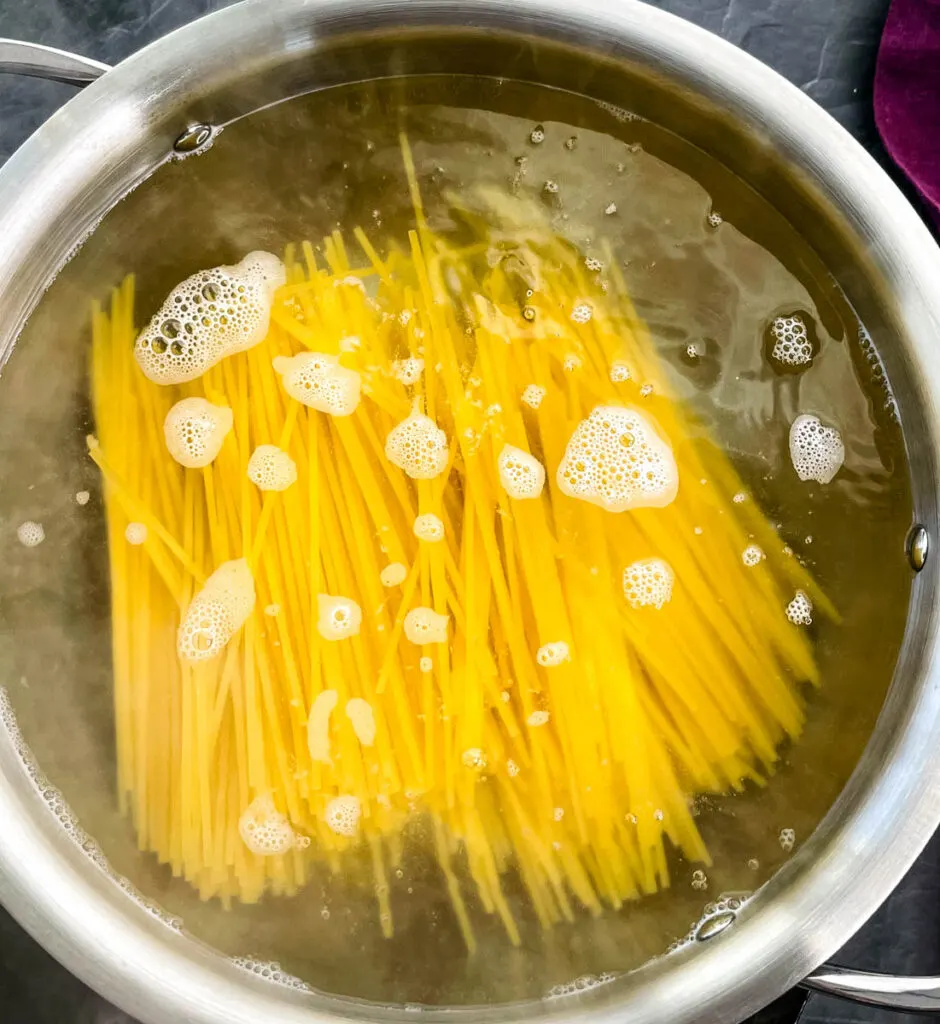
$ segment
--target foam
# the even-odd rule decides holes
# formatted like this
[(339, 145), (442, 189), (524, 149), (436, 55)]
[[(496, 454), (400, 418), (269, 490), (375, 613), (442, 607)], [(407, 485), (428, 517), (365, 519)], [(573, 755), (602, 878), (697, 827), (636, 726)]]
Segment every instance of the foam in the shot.
[(16, 529), (17, 537), (20, 543), (26, 547), (36, 547), (44, 541), (45, 537), (44, 527), (39, 523), (32, 521), (25, 521)]
[(217, 406), (203, 398), (191, 397), (177, 402), (168, 412), (164, 421), (164, 431), (166, 446), (173, 459), (186, 468), (200, 468), (210, 465), (218, 454), (227, 435), (232, 429), (234, 421), (232, 410), (226, 406)]
[(544, 667), (555, 667), (569, 660), (570, 660), (570, 651), (567, 643), (563, 641), (548, 642), (539, 648), (536, 656), (539, 664)]
[(753, 567), (759, 564), (765, 557), (764, 551), (757, 544), (749, 544), (742, 553), (742, 560), (744, 565), (748, 567)]
[(442, 520), (431, 512), (416, 517), (413, 527), (413, 531), (416, 537), (426, 542), (435, 543), (443, 540), (445, 529)]
[(592, 503), (612, 512), (648, 507), (664, 508), (673, 501), (678, 491), (678, 470), (671, 447), (662, 438), (654, 419), (634, 408), (618, 406), (598, 406), (575, 428), (557, 471), (557, 483), (563, 493)]
[(262, 444), (257, 447), (249, 458), (247, 469), (248, 478), (263, 491), (284, 491), (297, 481), (297, 467), (293, 459), (276, 445)]
[(234, 266), (222, 266), (199, 272), (175, 287), (135, 343), (135, 356), (142, 371), (153, 382), (164, 385), (179, 384), (196, 379), (226, 356), (249, 349), (261, 341), (267, 334), (273, 297), (276, 289), (286, 282), (286, 271), (280, 260), (270, 253), (255, 250)]
[(545, 482), (545, 469), (539, 460), (529, 453), (510, 445), (505, 445), (498, 456), (498, 468), (501, 484), (511, 498), (521, 500), (539, 498)]
[(610, 380), (614, 383), (621, 383), (631, 380), (632, 375), (629, 365), (622, 361), (615, 361), (611, 366), (609, 373)]
[(575, 305), (570, 315), (570, 319), (575, 323), (584, 324), (588, 322), (592, 319), (593, 313), (592, 307), (586, 303), (580, 303)]
[(583, 364), (581, 358), (576, 354), (570, 353), (565, 356), (563, 363), (563, 368), (565, 371), (570, 373), (581, 368)]
[(130, 522), (125, 529), (125, 537), (128, 543), (135, 546), (141, 545), (146, 541), (148, 534), (148, 529), (145, 524), (138, 522)]
[(507, 771), (510, 777), (516, 777), (520, 773), (520, 769), (517, 763), (514, 760), (510, 759), (506, 762)]
[(349, 597), (318, 594), (318, 617), (317, 628), (321, 637), (328, 641), (336, 641), (360, 634), (362, 614), (360, 606)]
[(297, 847), (297, 838), (287, 817), (277, 810), (270, 795), (263, 794), (256, 797), (240, 817), (238, 825), (240, 835), (249, 851), (259, 856), (269, 856), (282, 855)]
[(546, 389), (538, 385), (531, 384), (526, 386), (521, 395), (521, 401), (533, 409), (538, 409), (542, 402), (546, 394)]
[(804, 481), (814, 480), (821, 484), (829, 484), (843, 465), (845, 454), (844, 443), (838, 430), (834, 427), (824, 426), (818, 418), (811, 414), (801, 414), (792, 423), (789, 434), (789, 444), (791, 460), (799, 478)]
[(353, 837), (358, 833), (361, 814), (361, 802), (355, 795), (341, 795), (330, 800), (325, 809), (325, 821), (328, 827), (336, 834), (348, 837)]
[(405, 565), (399, 562), (393, 562), (386, 566), (380, 573), (380, 581), (384, 587), (392, 587), (400, 585), (407, 577), (408, 571)]
[(307, 723), (307, 744), (310, 755), (313, 761), (329, 764), (333, 764), (330, 753), (329, 718), (338, 701), (337, 690), (329, 689), (320, 692), (313, 701)]
[(778, 839), (781, 848), (786, 852), (790, 852), (793, 848), (795, 844), (796, 838), (795, 830), (791, 828), (783, 828), (779, 834)]
[(798, 367), (808, 365), (813, 360), (813, 346), (807, 332), (806, 324), (798, 314), (790, 317), (776, 317), (771, 326), (771, 331), (774, 341), (771, 357), (777, 362), (790, 367)]
[(527, 717), (527, 724), (531, 727), (538, 727), (546, 725), (550, 718), (550, 712), (543, 710), (535, 710)]
[(307, 992), (315, 991), (310, 986), (295, 976), (285, 972), (277, 961), (262, 961), (252, 957), (245, 957), (241, 956), (231, 958), (230, 963), (239, 970), (249, 973), (265, 981), (291, 989)]
[(811, 601), (804, 591), (798, 589), (794, 597), (787, 607), (786, 612), (788, 620), (795, 625), (804, 625), (808, 626), (812, 624), (812, 615), (813, 607)]
[(363, 746), (370, 747), (374, 745), (376, 734), (376, 724), (372, 706), (362, 698), (352, 698), (346, 703), (345, 712), (359, 741)]
[(544, 998), (548, 1001), (569, 996), (582, 994), (609, 983), (615, 979), (615, 974), (604, 972), (598, 975), (583, 975), (569, 982), (553, 986)]
[(422, 672), (428, 672), (432, 671), (433, 665), (433, 659), (427, 656), (422, 656), (419, 661), (419, 667)]
[(177, 649), (180, 657), (191, 662), (205, 661), (216, 657), (247, 619), (253, 609), (256, 598), (253, 576), (244, 558), (225, 562), (215, 570), (191, 602), (177, 635)]
[(446, 435), (429, 417), (417, 412), (413, 412), (393, 429), (386, 438), (385, 452), (388, 459), (413, 479), (432, 479), (446, 470), (448, 462), (448, 444)]
[(410, 386), (416, 384), (420, 379), (423, 372), (425, 364), (423, 359), (414, 357), (410, 357), (402, 360), (398, 360), (393, 363), (393, 374), (403, 385)]
[(283, 388), (289, 396), (309, 407), (332, 416), (348, 416), (354, 412), (360, 402), (361, 378), (358, 372), (340, 365), (340, 356), (314, 352), (302, 352), (292, 357), (278, 356), (273, 361), (274, 370), (281, 375)]
[(708, 882), (706, 874), (703, 870), (698, 869), (692, 872), (691, 886), (694, 890), (701, 891), (707, 890)]
[(623, 588), (625, 596), (631, 608), (652, 607), (658, 610), (671, 600), (675, 577), (672, 569), (667, 562), (658, 558), (649, 558), (637, 561), (626, 567), (623, 572)]
[(411, 643), (418, 645), (433, 643), (446, 643), (449, 620), (449, 616), (437, 613), (431, 608), (420, 606), (410, 610), (404, 618), (404, 631), (407, 638)]
[(76, 492), (75, 496), (75, 500), (78, 505), (82, 506), (87, 505), (90, 499), (90, 492), (86, 490)]

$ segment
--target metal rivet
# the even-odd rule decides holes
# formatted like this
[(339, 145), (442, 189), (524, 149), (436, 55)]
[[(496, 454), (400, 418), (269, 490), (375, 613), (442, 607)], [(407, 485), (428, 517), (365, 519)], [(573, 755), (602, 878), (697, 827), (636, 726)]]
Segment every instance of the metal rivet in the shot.
[(695, 929), (694, 938), (698, 941), (706, 941), (714, 937), (722, 932), (736, 920), (736, 916), (734, 912), (730, 911), (725, 911), (707, 918)]
[(177, 138), (173, 147), (175, 151), (182, 153), (192, 153), (204, 145), (211, 139), (213, 132), (212, 126), (200, 123), (192, 125)]
[(907, 554), (910, 565), (917, 572), (923, 569), (927, 559), (929, 548), (929, 536), (927, 530), (921, 525), (917, 524), (911, 529), (907, 543)]

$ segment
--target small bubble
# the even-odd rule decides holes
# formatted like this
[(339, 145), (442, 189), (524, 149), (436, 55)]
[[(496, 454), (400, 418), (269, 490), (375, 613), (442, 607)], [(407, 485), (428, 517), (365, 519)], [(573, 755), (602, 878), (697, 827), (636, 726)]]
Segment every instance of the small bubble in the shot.
[(760, 866), (759, 862), (756, 858), (752, 858), (747, 861), (747, 865), (748, 869), (754, 871), (758, 870)]
[(537, 145), (542, 143), (545, 138), (545, 131), (543, 125), (538, 125), (530, 132), (530, 140), (532, 144)]
[(617, 206), (615, 202), (610, 202), (607, 206), (604, 211), (605, 215), (611, 216), (617, 213)]
[(90, 492), (86, 490), (82, 490), (75, 494), (75, 500), (78, 505), (83, 506), (89, 502), (90, 498)]
[(778, 839), (781, 848), (786, 852), (790, 852), (794, 846), (796, 838), (795, 830), (791, 828), (783, 828), (780, 833)]
[(559, 190), (559, 187), (557, 182), (553, 180), (546, 180), (543, 186), (543, 191), (548, 194), (557, 194)]
[(712, 227), (718, 227), (723, 221), (723, 217), (717, 211), (713, 211), (707, 216), (708, 224)]
[(706, 890), (708, 886), (707, 876), (703, 870), (695, 870), (692, 875), (691, 885), (694, 890), (701, 891)]
[(572, 151), (576, 148), (578, 143), (578, 139), (576, 135), (572, 135), (566, 139), (564, 145), (567, 150)]

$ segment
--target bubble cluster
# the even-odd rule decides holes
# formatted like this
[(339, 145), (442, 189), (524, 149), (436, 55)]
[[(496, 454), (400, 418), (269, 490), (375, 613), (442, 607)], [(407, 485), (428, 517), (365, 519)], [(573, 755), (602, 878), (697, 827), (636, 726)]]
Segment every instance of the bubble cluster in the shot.
[(410, 610), (404, 618), (404, 631), (407, 638), (411, 643), (418, 645), (433, 643), (446, 643), (449, 618), (446, 614), (439, 614), (429, 607), (420, 606)]
[(464, 766), (473, 770), (482, 770), (486, 768), (488, 763), (486, 755), (482, 749), (477, 747), (472, 747), (464, 750), (461, 755), (461, 761)]
[(538, 727), (546, 725), (550, 718), (550, 712), (543, 710), (535, 710), (527, 717), (527, 724), (531, 727)]
[(510, 445), (505, 445), (498, 456), (498, 470), (501, 484), (510, 497), (519, 500), (539, 498), (545, 482), (545, 469), (539, 460), (529, 453)]
[(844, 443), (838, 430), (834, 427), (824, 426), (818, 418), (811, 414), (801, 414), (792, 423), (789, 434), (789, 445), (791, 460), (799, 478), (804, 481), (814, 480), (821, 484), (829, 484), (843, 465), (845, 455)]
[(542, 125), (538, 125), (530, 132), (530, 140), (532, 143), (537, 145), (542, 143), (545, 138), (545, 132)]
[(314, 991), (311, 987), (295, 976), (283, 971), (279, 963), (275, 961), (263, 961), (250, 957), (233, 957), (230, 961), (235, 967), (271, 983), (300, 991), (309, 992)]
[(427, 513), (416, 516), (413, 526), (413, 531), (416, 537), (426, 542), (435, 543), (443, 540), (445, 529), (442, 520), (433, 513)]
[(226, 562), (214, 571), (190, 604), (177, 635), (177, 649), (180, 657), (191, 662), (205, 661), (217, 656), (251, 613), (256, 597), (253, 577), (246, 560), (243, 558)]
[(328, 689), (320, 692), (313, 701), (307, 723), (307, 745), (312, 760), (320, 763), (331, 764), (330, 748), (329, 725), (330, 716), (338, 701), (338, 695), (336, 689)]
[(678, 490), (678, 472), (672, 449), (661, 437), (654, 420), (635, 409), (618, 406), (599, 406), (575, 428), (557, 472), (557, 483), (564, 494), (593, 503), (611, 512), (647, 507), (663, 507), (673, 502)]
[(604, 212), (606, 216), (611, 216), (617, 213), (617, 205), (615, 202), (611, 202), (605, 207)]
[(744, 565), (748, 567), (753, 567), (759, 564), (765, 557), (764, 551), (756, 544), (749, 544), (742, 553), (742, 560)]
[(234, 418), (230, 407), (214, 405), (204, 398), (191, 397), (180, 400), (168, 412), (164, 421), (164, 432), (167, 449), (173, 459), (185, 468), (200, 468), (210, 465), (217, 456), (228, 433), (232, 430)]
[(346, 705), (345, 712), (359, 741), (363, 746), (370, 747), (374, 745), (376, 734), (376, 724), (372, 706), (362, 698), (351, 698)]
[(284, 451), (275, 445), (263, 444), (257, 447), (249, 458), (247, 469), (248, 478), (262, 491), (284, 491), (297, 481), (297, 463)]
[(804, 625), (808, 626), (812, 624), (812, 616), (813, 606), (808, 596), (801, 590), (797, 590), (796, 595), (787, 606), (786, 612), (788, 620), (795, 625)]
[(507, 771), (510, 777), (515, 777), (519, 775), (520, 769), (517, 763), (514, 760), (510, 759), (506, 762)]
[(423, 373), (425, 364), (423, 359), (414, 357), (404, 359), (393, 362), (393, 374), (402, 384), (410, 386), (416, 384)]
[(592, 307), (586, 303), (580, 303), (575, 305), (571, 313), (570, 318), (573, 322), (581, 324), (587, 323), (592, 319), (593, 313)]
[(555, 667), (571, 659), (568, 644), (564, 641), (548, 642), (538, 649), (536, 657), (538, 664), (544, 667)]
[(148, 534), (148, 529), (145, 524), (138, 522), (130, 522), (125, 529), (125, 537), (128, 543), (135, 546), (142, 545), (146, 541)]
[(788, 317), (781, 316), (774, 319), (771, 326), (771, 332), (774, 342), (771, 356), (777, 362), (790, 367), (797, 367), (809, 364), (813, 357), (813, 346), (804, 321), (798, 314)]
[(708, 885), (707, 877), (704, 871), (700, 869), (693, 871), (691, 882), (692, 888), (698, 891), (706, 890)]
[(405, 565), (399, 562), (393, 562), (386, 566), (380, 573), (380, 581), (384, 587), (392, 587), (400, 585), (407, 577), (408, 571)]
[(708, 216), (707, 219), (708, 224), (712, 227), (717, 227), (723, 223), (723, 218), (721, 214), (713, 210)]
[(446, 434), (426, 415), (413, 411), (408, 417), (391, 430), (386, 439), (385, 451), (387, 459), (413, 479), (430, 479), (436, 477), (446, 469), (448, 461), (448, 446)]
[(249, 349), (262, 340), (267, 333), (274, 292), (287, 281), (285, 268), (277, 256), (255, 250), (234, 266), (222, 266), (197, 273), (176, 286), (136, 341), (134, 353), (141, 370), (153, 382), (166, 385), (183, 383), (195, 379), (226, 356)]
[(359, 798), (353, 795), (340, 795), (330, 800), (325, 809), (325, 821), (327, 825), (335, 834), (353, 838), (358, 832), (361, 815), (361, 804)]
[(795, 831), (791, 828), (783, 828), (778, 837), (779, 844), (785, 852), (790, 852), (795, 845), (796, 837)]
[(661, 558), (649, 558), (636, 561), (623, 570), (623, 589), (627, 602), (632, 608), (651, 607), (659, 610), (671, 600), (675, 576), (671, 566)]
[(563, 367), (566, 372), (571, 373), (581, 368), (583, 364), (580, 356), (574, 353), (568, 353), (563, 360)]
[(283, 388), (288, 395), (306, 406), (333, 416), (347, 416), (354, 412), (360, 401), (361, 379), (359, 372), (340, 365), (340, 356), (308, 351), (300, 353), (292, 357), (278, 356), (273, 361), (274, 370), (281, 375)]
[(43, 542), (45, 538), (45, 532), (42, 524), (32, 521), (26, 521), (19, 525), (16, 532), (18, 540), (23, 546), (31, 548), (37, 546)]
[(90, 492), (86, 490), (76, 492), (75, 496), (75, 500), (78, 505), (83, 506), (89, 503), (90, 497)]
[(295, 834), (287, 817), (278, 811), (270, 795), (263, 794), (256, 797), (240, 817), (238, 824), (239, 833), (246, 847), (253, 853), (260, 856), (283, 855), (296, 847)]
[(615, 974), (604, 972), (598, 975), (583, 975), (569, 982), (552, 986), (545, 999), (555, 999), (585, 993), (609, 983), (615, 979)]
[(419, 667), (422, 672), (428, 672), (432, 671), (433, 665), (433, 659), (427, 656), (422, 656), (419, 661)]
[(361, 607), (349, 597), (318, 594), (318, 615), (317, 628), (321, 637), (328, 641), (336, 641), (359, 634), (362, 616)]
[(533, 409), (538, 409), (542, 402), (546, 394), (546, 388), (533, 384), (529, 384), (523, 391), (521, 397), (521, 401)]

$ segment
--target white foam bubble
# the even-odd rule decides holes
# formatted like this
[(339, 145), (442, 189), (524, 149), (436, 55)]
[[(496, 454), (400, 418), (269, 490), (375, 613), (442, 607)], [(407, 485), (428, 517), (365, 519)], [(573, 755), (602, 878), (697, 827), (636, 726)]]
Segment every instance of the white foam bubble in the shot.
[(411, 357), (393, 362), (393, 374), (403, 385), (410, 386), (415, 384), (419, 381), (424, 370), (424, 360), (420, 358)]
[(545, 132), (543, 127), (539, 125), (530, 132), (530, 140), (532, 143), (537, 145), (542, 143), (545, 138)]
[(585, 993), (609, 983), (615, 979), (615, 974), (604, 972), (598, 975), (583, 975), (569, 982), (553, 986), (544, 999), (551, 1000)]
[(308, 407), (333, 416), (348, 416), (354, 412), (360, 402), (361, 378), (359, 372), (340, 365), (340, 356), (316, 352), (302, 352), (292, 357), (278, 356), (273, 361), (273, 368), (282, 376), (282, 385), (287, 394)]
[(546, 394), (546, 388), (533, 384), (529, 384), (524, 389), (521, 396), (521, 401), (533, 409), (538, 409), (542, 402)]
[(318, 617), (317, 628), (320, 636), (329, 641), (336, 641), (359, 634), (361, 625), (362, 614), (360, 606), (350, 598), (341, 596), (318, 594)]
[(298, 480), (296, 462), (284, 451), (275, 445), (263, 444), (257, 447), (249, 458), (247, 469), (248, 478), (263, 491), (284, 491)]
[(807, 594), (801, 590), (797, 590), (795, 596), (788, 605), (786, 611), (787, 617), (792, 624), (796, 625), (811, 625), (813, 606)]
[(804, 366), (810, 363), (813, 357), (813, 346), (808, 334), (806, 324), (798, 314), (790, 317), (776, 317), (771, 326), (774, 343), (771, 355), (774, 360), (784, 365), (792, 367)]
[(19, 542), (25, 547), (36, 547), (44, 541), (45, 537), (44, 527), (39, 523), (32, 521), (26, 521), (19, 525), (16, 532)]
[(449, 620), (449, 615), (436, 613), (432, 608), (420, 606), (410, 610), (404, 618), (404, 631), (407, 638), (411, 643), (418, 645), (433, 643), (446, 643)]
[(691, 882), (692, 888), (698, 891), (704, 891), (708, 885), (707, 877), (704, 871), (700, 869), (693, 871)]
[(629, 365), (623, 361), (615, 361), (611, 366), (609, 373), (610, 382), (617, 383), (626, 382), (631, 380), (632, 374)]
[(793, 849), (796, 839), (795, 829), (789, 828), (783, 828), (779, 834), (778, 840), (781, 847), (785, 852), (789, 852)]
[(789, 434), (789, 444), (791, 460), (799, 478), (804, 481), (814, 480), (822, 484), (829, 484), (842, 466), (845, 456), (844, 442), (836, 427), (825, 426), (814, 414), (801, 414), (792, 423)]
[(219, 453), (225, 438), (232, 428), (234, 421), (232, 410), (226, 406), (217, 406), (203, 398), (191, 397), (177, 402), (168, 412), (164, 421), (165, 442), (170, 455), (181, 465), (188, 468), (199, 468), (210, 465)]
[(538, 727), (546, 725), (550, 718), (550, 712), (543, 710), (535, 710), (527, 717), (527, 724), (531, 727)]
[(507, 771), (510, 777), (516, 777), (520, 773), (520, 769), (517, 763), (514, 760), (510, 759), (506, 762)]
[(270, 617), (275, 617), (279, 614), (280, 610), (280, 606), (275, 603), (271, 603), (265, 607), (264, 614)]
[(605, 208), (604, 212), (606, 216), (611, 216), (617, 213), (617, 204), (614, 202), (610, 202)]
[(538, 649), (536, 657), (539, 664), (544, 667), (555, 667), (569, 660), (570, 660), (570, 652), (568, 644), (564, 641), (556, 641), (544, 644)]
[(742, 554), (742, 560), (744, 565), (748, 567), (753, 567), (759, 564), (765, 557), (764, 551), (756, 544), (750, 544), (744, 550)]
[(309, 992), (314, 991), (310, 986), (295, 976), (283, 971), (279, 963), (275, 961), (264, 961), (251, 957), (234, 957), (229, 961), (238, 969), (244, 971), (273, 984), (300, 991)]
[(362, 698), (351, 698), (346, 705), (345, 712), (359, 741), (363, 746), (370, 747), (374, 745), (376, 734), (376, 724), (372, 706)]
[(581, 368), (583, 364), (580, 356), (574, 353), (568, 353), (563, 360), (563, 367), (565, 371), (571, 373)]
[(422, 656), (419, 661), (419, 667), (422, 672), (428, 672), (432, 671), (433, 665), (433, 659), (427, 656)]
[(574, 306), (570, 315), (570, 319), (575, 323), (584, 324), (590, 321), (593, 315), (593, 309), (588, 303), (579, 303)]
[(659, 558), (649, 558), (636, 561), (623, 570), (623, 585), (624, 595), (632, 608), (652, 607), (658, 610), (671, 600), (675, 577), (672, 569), (667, 562)]
[(125, 529), (125, 537), (128, 543), (135, 546), (144, 544), (148, 535), (148, 529), (145, 524), (138, 522), (130, 522)]
[(504, 445), (498, 457), (498, 470), (501, 484), (511, 498), (522, 500), (538, 498), (542, 491), (545, 481), (545, 469), (539, 460), (529, 453), (511, 445)]
[(329, 728), (329, 722), (330, 716), (338, 701), (338, 695), (336, 689), (329, 689), (320, 692), (313, 701), (307, 723), (307, 743), (309, 752), (313, 761), (331, 764)]
[(404, 582), (407, 577), (408, 571), (405, 565), (399, 562), (393, 562), (386, 566), (380, 573), (380, 581), (384, 587), (392, 587), (397, 586)]
[(442, 520), (431, 512), (416, 516), (413, 526), (413, 531), (416, 537), (426, 542), (435, 543), (443, 540), (445, 529)]
[(354, 837), (359, 829), (361, 814), (361, 802), (355, 795), (341, 795), (330, 800), (325, 809), (325, 821), (328, 827), (336, 834), (348, 837)]
[(619, 406), (599, 406), (575, 428), (557, 472), (558, 487), (567, 495), (587, 501), (613, 512), (646, 507), (663, 507), (673, 502), (678, 490), (678, 471), (672, 449), (661, 436), (653, 418), (632, 408)]
[(90, 497), (90, 492), (86, 490), (76, 492), (75, 496), (75, 500), (78, 505), (83, 506), (89, 503)]
[(222, 266), (199, 272), (175, 287), (135, 343), (135, 356), (141, 369), (150, 380), (159, 384), (178, 384), (195, 379), (226, 356), (251, 348), (267, 335), (274, 291), (286, 282), (286, 271), (281, 261), (270, 253), (255, 251), (233, 266)]
[(464, 766), (473, 770), (481, 771), (487, 767), (488, 761), (486, 755), (482, 749), (477, 747), (472, 747), (464, 750), (461, 755), (461, 761)]
[(180, 657), (193, 662), (209, 660), (217, 656), (235, 633), (245, 622), (253, 609), (256, 598), (253, 576), (245, 559), (227, 561), (216, 569), (190, 604), (177, 635), (177, 649)]
[(413, 479), (431, 479), (444, 472), (448, 463), (448, 444), (446, 434), (428, 417), (421, 413), (413, 412), (393, 429), (386, 438), (385, 452), (388, 459)]
[(295, 848), (297, 838), (287, 817), (278, 811), (270, 794), (261, 794), (255, 798), (242, 814), (238, 823), (239, 833), (246, 847), (253, 853), (260, 856), (282, 855)]

